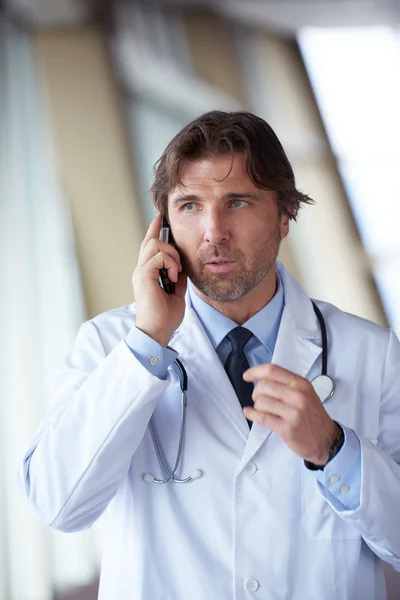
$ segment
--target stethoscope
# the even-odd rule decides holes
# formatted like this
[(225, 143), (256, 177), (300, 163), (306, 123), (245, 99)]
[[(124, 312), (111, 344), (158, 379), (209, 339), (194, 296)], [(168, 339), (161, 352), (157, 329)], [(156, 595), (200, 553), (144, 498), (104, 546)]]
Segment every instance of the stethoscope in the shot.
[[(187, 393), (188, 379), (186, 371), (182, 363), (179, 359), (175, 359), (174, 363), (178, 366), (181, 392), (181, 424), (178, 447), (175, 463), (171, 470), (160, 443), (153, 416), (151, 417), (149, 425), (150, 432), (159, 462), (167, 476), (163, 479), (157, 479), (154, 475), (147, 473), (143, 476), (144, 482), (151, 483), (162, 484), (172, 480), (177, 483), (185, 483), (197, 479), (202, 476), (202, 471), (199, 469), (194, 470), (190, 476), (184, 479), (180, 479), (176, 476), (182, 454), (184, 437), (187, 402)], [(321, 373), (311, 382), (322, 403), (334, 395), (335, 385), (333, 379), (327, 373), (328, 346), (326, 326), (324, 318), (320, 310), (316, 304), (312, 302), (315, 313), (319, 322), (322, 340), (322, 364)]]

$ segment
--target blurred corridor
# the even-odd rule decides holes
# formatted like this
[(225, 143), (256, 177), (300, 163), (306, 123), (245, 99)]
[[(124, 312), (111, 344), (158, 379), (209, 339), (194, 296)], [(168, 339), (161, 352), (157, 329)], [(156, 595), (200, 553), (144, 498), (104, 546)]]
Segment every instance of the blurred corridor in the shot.
[[(0, 600), (91, 600), (95, 599), (106, 515), (89, 531), (72, 535), (52, 531), (39, 523), (27, 508), (15, 483), (19, 460), (34, 434), (48, 401), (56, 373), (83, 320), (133, 301), (131, 279), (142, 238), (155, 211), (148, 191), (152, 181), (152, 168), (168, 142), (189, 120), (211, 109), (249, 109), (267, 120), (280, 138), (295, 169), (298, 187), (317, 201), (315, 207), (305, 209), (282, 246), (280, 258), (313, 297), (333, 302), (342, 309), (400, 331), (400, 201), (396, 178), (400, 157), (400, 6), (399, 2), (290, 0), (158, 0), (145, 1), (12, 0), (0, 3), (0, 267), (1, 294), (0, 459)], [(389, 600), (400, 599), (400, 577), (388, 568)]]

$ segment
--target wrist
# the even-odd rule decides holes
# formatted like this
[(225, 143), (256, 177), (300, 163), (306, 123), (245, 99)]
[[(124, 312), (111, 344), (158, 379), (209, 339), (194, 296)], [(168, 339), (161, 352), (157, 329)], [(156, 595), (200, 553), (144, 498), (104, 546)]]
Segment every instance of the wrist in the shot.
[(171, 338), (171, 336), (166, 335), (165, 331), (161, 332), (155, 332), (145, 326), (146, 325), (142, 326), (140, 324), (136, 323), (135, 327), (144, 333), (161, 346), (165, 348), (167, 348), (169, 342)]
[(325, 446), (324, 451), (320, 455), (316, 457), (311, 460), (304, 459), (305, 466), (312, 470), (323, 470), (326, 465), (333, 459), (340, 450), (343, 445), (345, 438), (344, 432), (341, 426), (335, 421), (333, 421), (333, 426), (334, 425), (331, 437), (330, 438), (329, 446)]

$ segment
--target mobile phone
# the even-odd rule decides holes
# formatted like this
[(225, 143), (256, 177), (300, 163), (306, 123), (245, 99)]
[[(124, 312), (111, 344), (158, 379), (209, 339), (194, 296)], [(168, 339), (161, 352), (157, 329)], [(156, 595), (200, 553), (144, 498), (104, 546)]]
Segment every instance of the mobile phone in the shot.
[[(175, 289), (175, 283), (171, 282), (168, 276), (168, 271), (165, 267), (159, 270), (159, 281), (160, 285), (168, 295), (174, 293)], [(174, 246), (174, 242), (168, 221), (164, 215), (162, 222), (162, 225), (160, 231), (159, 239), (164, 242), (168, 243)]]

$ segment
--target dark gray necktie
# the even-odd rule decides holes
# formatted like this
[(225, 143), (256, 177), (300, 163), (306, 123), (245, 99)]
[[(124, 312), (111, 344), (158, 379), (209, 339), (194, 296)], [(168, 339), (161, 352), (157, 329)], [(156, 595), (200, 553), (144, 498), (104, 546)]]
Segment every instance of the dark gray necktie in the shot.
[[(238, 326), (226, 335), (226, 339), (228, 339), (231, 345), (231, 351), (228, 356), (224, 367), (240, 402), (242, 407), (249, 406), (253, 407), (254, 405), (252, 398), (254, 387), (253, 383), (244, 381), (242, 375), (250, 366), (244, 353), (244, 348), (253, 334), (248, 329)], [(253, 423), (248, 421), (250, 428)]]

